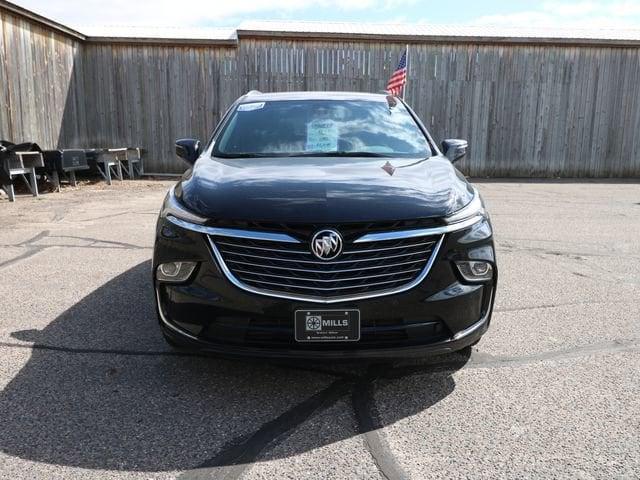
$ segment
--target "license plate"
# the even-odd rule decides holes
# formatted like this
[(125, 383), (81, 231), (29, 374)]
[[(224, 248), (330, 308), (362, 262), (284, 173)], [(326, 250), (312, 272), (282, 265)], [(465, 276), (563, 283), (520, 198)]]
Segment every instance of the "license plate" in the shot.
[(359, 310), (337, 310), (299, 310), (295, 311), (295, 339), (299, 342), (335, 342), (358, 341), (360, 338), (360, 314)]

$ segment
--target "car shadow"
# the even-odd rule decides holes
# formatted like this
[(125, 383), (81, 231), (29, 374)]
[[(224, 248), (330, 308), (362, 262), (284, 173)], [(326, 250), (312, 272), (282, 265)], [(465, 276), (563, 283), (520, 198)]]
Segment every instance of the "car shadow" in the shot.
[[(91, 469), (141, 471), (172, 471), (250, 464), (276, 439), (280, 440), (309, 418), (341, 399), (352, 400), (356, 429), (327, 429), (328, 434), (313, 444), (287, 451), (290, 455), (372, 431), (428, 408), (449, 395), (456, 388), (452, 374), (467, 363), (469, 353), (459, 353), (418, 362), (378, 364), (317, 364), (227, 360), (179, 353), (165, 345), (158, 328), (150, 283), (150, 262), (143, 262), (118, 276), (83, 298), (41, 330), (25, 330), (13, 333), (12, 352), (32, 352), (23, 367), (0, 393), (0, 415), (3, 419), (0, 435), (0, 447), (4, 453), (32, 461)], [(375, 385), (409, 375), (422, 375), (421, 388), (404, 389), (395, 411), (384, 411), (385, 423), (381, 422), (375, 407)]]

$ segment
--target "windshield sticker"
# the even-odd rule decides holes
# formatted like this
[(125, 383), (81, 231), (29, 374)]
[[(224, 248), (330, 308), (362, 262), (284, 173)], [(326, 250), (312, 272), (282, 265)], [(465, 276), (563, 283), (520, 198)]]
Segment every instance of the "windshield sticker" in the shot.
[(332, 120), (326, 119), (318, 119), (310, 122), (307, 126), (307, 137), (305, 149), (306, 151), (315, 152), (334, 152), (338, 150), (338, 124)]
[(242, 112), (251, 111), (261, 109), (265, 106), (265, 102), (253, 102), (255, 103), (250, 103), (242, 104), (238, 106), (237, 111)]

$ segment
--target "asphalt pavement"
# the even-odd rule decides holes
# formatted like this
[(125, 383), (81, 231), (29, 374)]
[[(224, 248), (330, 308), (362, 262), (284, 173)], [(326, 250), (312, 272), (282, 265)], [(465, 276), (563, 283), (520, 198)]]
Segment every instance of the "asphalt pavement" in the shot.
[(0, 197), (0, 478), (15, 479), (248, 479), (603, 478), (640, 478), (640, 183), (625, 182), (478, 182), (495, 227), (500, 278), (491, 329), (471, 352), (389, 364), (288, 364), (208, 358), (177, 353), (164, 343), (155, 318), (150, 265), (156, 216), (170, 181), (129, 181), (111, 186), (88, 185), (34, 198), (22, 196), (13, 204)]

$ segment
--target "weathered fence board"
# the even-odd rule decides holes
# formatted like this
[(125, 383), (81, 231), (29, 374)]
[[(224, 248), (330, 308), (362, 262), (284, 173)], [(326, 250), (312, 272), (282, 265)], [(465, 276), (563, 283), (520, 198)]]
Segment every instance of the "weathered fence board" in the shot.
[[(344, 38), (240, 37), (236, 45), (199, 45), (90, 42), (79, 40), (0, 9), (0, 137), (16, 141), (33, 140), (47, 147), (103, 147), (140, 146), (148, 150), (145, 167), (148, 172), (180, 173), (185, 167), (173, 154), (173, 140), (187, 135), (206, 139), (228, 106), (241, 94), (252, 89), (267, 91), (313, 90), (350, 90), (374, 92), (383, 90), (404, 48), (406, 43)], [(640, 52), (638, 47), (536, 44), (438, 43), (418, 41), (410, 43), (407, 99), (437, 139), (458, 137), (470, 139), (470, 154), (458, 164), (465, 173), (476, 176), (593, 177), (640, 177)]]
[(236, 67), (236, 50), (230, 47), (216, 48), (197, 46), (148, 46), (89, 44), (85, 47), (84, 77), (87, 142), (93, 146), (141, 146), (147, 150), (145, 170), (162, 173), (183, 171), (184, 166), (174, 155), (173, 141), (177, 138), (191, 136), (206, 139), (230, 103), (241, 94)]
[(84, 140), (83, 123), (84, 98), (81, 91), (70, 90), (75, 77), (80, 75), (82, 46), (77, 40), (4, 11), (0, 11), (0, 138), (18, 141), (34, 141), (47, 148), (56, 147), (60, 142), (71, 145)]

